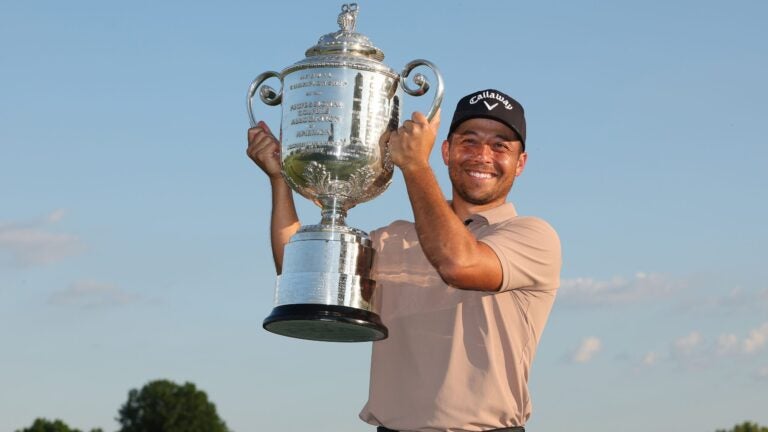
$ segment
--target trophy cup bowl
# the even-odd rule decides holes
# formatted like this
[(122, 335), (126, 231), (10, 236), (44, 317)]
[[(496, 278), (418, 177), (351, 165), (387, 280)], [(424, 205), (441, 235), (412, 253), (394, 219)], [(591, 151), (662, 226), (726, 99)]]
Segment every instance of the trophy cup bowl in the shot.
[[(382, 193), (390, 184), (394, 168), (385, 144), (388, 134), (399, 127), (403, 92), (418, 97), (429, 92), (429, 82), (422, 74), (415, 74), (412, 88), (406, 81), (411, 71), (420, 66), (431, 68), (437, 80), (434, 99), (427, 117), (431, 119), (441, 104), (443, 93), (443, 80), (437, 68), (427, 60), (413, 60), (399, 74), (382, 63), (384, 56), (364, 35), (354, 32), (358, 7), (354, 4), (344, 4), (337, 21), (341, 30), (321, 37), (317, 44), (306, 51), (306, 58), (278, 72), (263, 72), (252, 81), (247, 93), (247, 108), (252, 127), (257, 124), (252, 109), (256, 93), (266, 105), (282, 105), (280, 136), (283, 177), (293, 190), (322, 208), (320, 224), (303, 226), (285, 246), (282, 272), (276, 279), (274, 308), (263, 324), (265, 329), (276, 334), (310, 340), (348, 342), (380, 340), (387, 337), (387, 331), (371, 302), (376, 285), (370, 274), (374, 253), (369, 236), (365, 232), (345, 225), (344, 220), (349, 209)], [(272, 77), (282, 81), (279, 92), (263, 83)]]

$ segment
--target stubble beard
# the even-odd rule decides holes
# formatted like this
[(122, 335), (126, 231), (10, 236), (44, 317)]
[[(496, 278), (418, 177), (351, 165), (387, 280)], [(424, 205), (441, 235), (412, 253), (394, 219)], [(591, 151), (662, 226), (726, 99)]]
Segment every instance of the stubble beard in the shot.
[(511, 190), (514, 182), (514, 175), (510, 180), (508, 185), (501, 184), (497, 183), (495, 186), (488, 190), (482, 191), (476, 191), (471, 189), (462, 181), (463, 169), (459, 167), (453, 169), (449, 169), (449, 175), (452, 185), (453, 192), (466, 202), (475, 205), (486, 205), (498, 200), (505, 201), (507, 196)]

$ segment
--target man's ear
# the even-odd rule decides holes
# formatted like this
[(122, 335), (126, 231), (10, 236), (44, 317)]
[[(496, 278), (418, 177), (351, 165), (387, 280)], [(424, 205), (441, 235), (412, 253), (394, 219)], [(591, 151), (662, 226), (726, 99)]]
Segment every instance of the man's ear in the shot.
[(524, 170), (525, 166), (527, 162), (527, 158), (528, 154), (526, 152), (522, 152), (519, 157), (517, 163), (515, 174), (516, 177), (521, 175)]
[(448, 140), (444, 140), (442, 144), (441, 151), (444, 163), (447, 166), (449, 162), (449, 148), (450, 144)]

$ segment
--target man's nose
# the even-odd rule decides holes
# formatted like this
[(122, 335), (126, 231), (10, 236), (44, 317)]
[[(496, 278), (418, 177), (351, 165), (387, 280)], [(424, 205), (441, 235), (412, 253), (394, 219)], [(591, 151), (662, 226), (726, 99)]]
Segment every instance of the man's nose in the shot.
[(481, 143), (474, 148), (473, 156), (475, 160), (485, 162), (489, 162), (493, 160), (493, 151), (490, 144), (485, 143)]

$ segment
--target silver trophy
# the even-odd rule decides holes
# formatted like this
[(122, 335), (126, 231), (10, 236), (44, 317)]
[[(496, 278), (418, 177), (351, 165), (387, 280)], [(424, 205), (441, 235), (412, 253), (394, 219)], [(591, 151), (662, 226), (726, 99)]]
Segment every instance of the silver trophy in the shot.
[[(407, 64), (400, 74), (383, 64), (384, 53), (365, 36), (354, 31), (358, 9), (355, 3), (343, 5), (337, 21), (341, 30), (322, 36), (316, 45), (306, 50), (306, 58), (278, 72), (262, 72), (251, 84), (246, 98), (251, 125), (256, 125), (252, 107), (256, 93), (266, 105), (282, 105), (280, 136), (283, 176), (292, 189), (321, 207), (322, 219), (319, 224), (302, 227), (285, 247), (282, 274), (277, 277), (273, 310), (263, 323), (266, 330), (282, 335), (311, 340), (348, 342), (380, 340), (387, 337), (387, 330), (370, 304), (376, 284), (370, 277), (374, 252), (369, 236), (363, 231), (346, 226), (344, 221), (349, 208), (380, 195), (392, 181), (393, 167), (385, 142), (387, 133), (397, 129), (400, 120), (402, 92), (415, 96), (425, 95), (430, 87), (427, 79), (419, 73), (413, 77), (413, 88), (405, 80), (416, 67), (425, 66), (432, 70), (437, 81), (433, 102), (427, 116), (431, 120), (442, 102), (443, 82), (437, 67), (425, 60), (415, 60)], [(280, 92), (262, 83), (274, 77), (281, 81)]]

